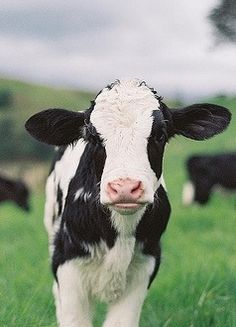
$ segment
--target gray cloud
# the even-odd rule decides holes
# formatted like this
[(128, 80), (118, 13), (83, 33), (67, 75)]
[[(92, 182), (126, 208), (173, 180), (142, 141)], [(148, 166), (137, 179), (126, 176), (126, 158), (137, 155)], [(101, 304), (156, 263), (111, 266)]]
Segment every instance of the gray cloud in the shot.
[(233, 46), (211, 51), (211, 31), (205, 18), (211, 6), (215, 4), (215, 0), (210, 0), (195, 2), (184, 0), (180, 2), (171, 0), (161, 1), (148, 0), (144, 2), (125, 1), (113, 2), (106, 0), (88, 2), (72, 0), (66, 2), (62, 0), (41, 1), (31, 0), (12, 0), (8, 2), (0, 1), (1, 8), (0, 17), (0, 40), (1, 44), (0, 61), (0, 71), (9, 75), (49, 84), (98, 89), (114, 79), (124, 77), (137, 77), (144, 78), (159, 89), (161, 93), (169, 95), (180, 93), (196, 95), (201, 94), (224, 92), (235, 92), (236, 86), (235, 77), (236, 73), (235, 50)]

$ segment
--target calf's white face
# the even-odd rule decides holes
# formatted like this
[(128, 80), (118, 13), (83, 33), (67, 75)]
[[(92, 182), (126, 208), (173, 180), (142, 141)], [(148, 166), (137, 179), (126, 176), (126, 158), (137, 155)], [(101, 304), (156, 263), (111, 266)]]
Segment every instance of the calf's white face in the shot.
[(140, 80), (116, 82), (111, 88), (106, 88), (97, 96), (93, 110), (90, 117), (90, 121), (102, 139), (106, 154), (106, 159), (101, 179), (100, 198), (102, 204), (110, 204), (115, 209), (119, 211), (133, 211), (139, 208), (144, 204), (153, 202), (154, 194), (158, 185), (158, 179), (155, 173), (150, 166), (147, 149), (148, 140), (151, 134), (154, 119), (152, 111), (159, 110), (160, 103), (154, 94), (144, 83), (140, 85)]

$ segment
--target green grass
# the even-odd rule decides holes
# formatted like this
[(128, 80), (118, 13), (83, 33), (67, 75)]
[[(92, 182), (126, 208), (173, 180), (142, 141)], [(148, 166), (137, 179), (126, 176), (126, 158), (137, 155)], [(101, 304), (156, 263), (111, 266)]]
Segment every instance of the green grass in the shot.
[(59, 107), (77, 110), (84, 109), (88, 108), (89, 101), (95, 96), (88, 92), (75, 90), (64, 89), (42, 86), (35, 84), (26, 83), (21, 81), (12, 80), (0, 78), (0, 89), (4, 89), (9, 90), (13, 93), (14, 98), (14, 102), (11, 109), (14, 113), (19, 115), (19, 117), (24, 119), (33, 113), (38, 111), (52, 107)]
[[(236, 327), (236, 254), (235, 239), (236, 195), (225, 196), (215, 193), (208, 206), (202, 207), (195, 205), (185, 209), (181, 203), (181, 193), (183, 184), (186, 179), (184, 167), (185, 158), (191, 153), (202, 152), (210, 153), (235, 149), (235, 132), (236, 122), (234, 117), (230, 128), (223, 134), (207, 142), (194, 142), (178, 137), (170, 142), (166, 151), (165, 166), (165, 178), (172, 207), (172, 215), (166, 232), (162, 240), (163, 254), (161, 267), (158, 275), (150, 290), (143, 309), (140, 323), (140, 327)], [(47, 239), (42, 220), (44, 198), (43, 193), (33, 195), (32, 201), (33, 211), (28, 216), (9, 203), (0, 206), (0, 326), (7, 327), (24, 327), (39, 326), (56, 327), (53, 300), (51, 293), (52, 279), (47, 250)], [(100, 304), (97, 309), (95, 326), (99, 327), (106, 311)], [(228, 105), (235, 113), (236, 107), (236, 99), (227, 99)]]

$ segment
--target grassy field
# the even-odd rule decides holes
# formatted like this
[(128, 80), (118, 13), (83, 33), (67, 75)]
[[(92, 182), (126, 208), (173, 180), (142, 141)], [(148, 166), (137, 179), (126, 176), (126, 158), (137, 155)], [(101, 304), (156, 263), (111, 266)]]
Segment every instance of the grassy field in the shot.
[[(184, 168), (185, 158), (190, 154), (198, 152), (211, 152), (235, 150), (235, 133), (236, 121), (234, 117), (232, 123), (227, 132), (207, 142), (195, 142), (178, 137), (170, 142), (167, 148), (165, 160), (165, 177), (170, 199), (172, 204), (172, 214), (170, 222), (162, 241), (163, 249), (163, 257), (160, 271), (150, 290), (143, 309), (140, 327), (219, 327), (236, 327), (236, 248), (235, 244), (236, 218), (236, 195), (230, 195), (226, 197), (219, 193), (214, 194), (209, 205), (205, 207), (193, 206), (185, 209), (181, 203), (181, 193), (183, 184), (186, 179)], [(40, 326), (55, 327), (54, 305), (51, 290), (52, 279), (49, 265), (47, 249), (47, 239), (42, 220), (44, 196), (42, 191), (37, 191), (32, 198), (33, 211), (27, 215), (10, 204), (3, 204), (0, 209), (0, 327), (35, 327)], [(103, 306), (98, 305), (94, 326), (99, 327), (106, 311)], [(215, 99), (211, 101), (226, 103), (232, 112), (236, 112), (236, 99)]]

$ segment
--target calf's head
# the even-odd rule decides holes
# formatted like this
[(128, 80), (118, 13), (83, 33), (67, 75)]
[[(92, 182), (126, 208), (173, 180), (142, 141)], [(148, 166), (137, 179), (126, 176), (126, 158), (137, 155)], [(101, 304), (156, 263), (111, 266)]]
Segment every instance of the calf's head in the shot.
[(161, 182), (163, 154), (166, 142), (174, 135), (181, 135), (196, 140), (202, 140), (207, 139), (223, 131), (230, 122), (231, 114), (226, 108), (216, 105), (204, 103), (177, 109), (169, 109), (153, 89), (148, 87), (146, 83), (136, 79), (127, 81), (117, 81), (103, 89), (92, 103), (90, 108), (84, 112), (77, 112), (60, 109), (49, 109), (32, 116), (26, 123), (26, 128), (30, 134), (40, 141), (57, 146), (75, 144), (79, 138), (83, 138), (97, 149), (97, 154), (94, 158), (96, 167), (102, 166), (99, 178), (100, 186), (100, 200), (102, 204), (109, 205), (111, 209), (124, 214), (131, 214), (148, 204), (154, 202), (154, 195)]

